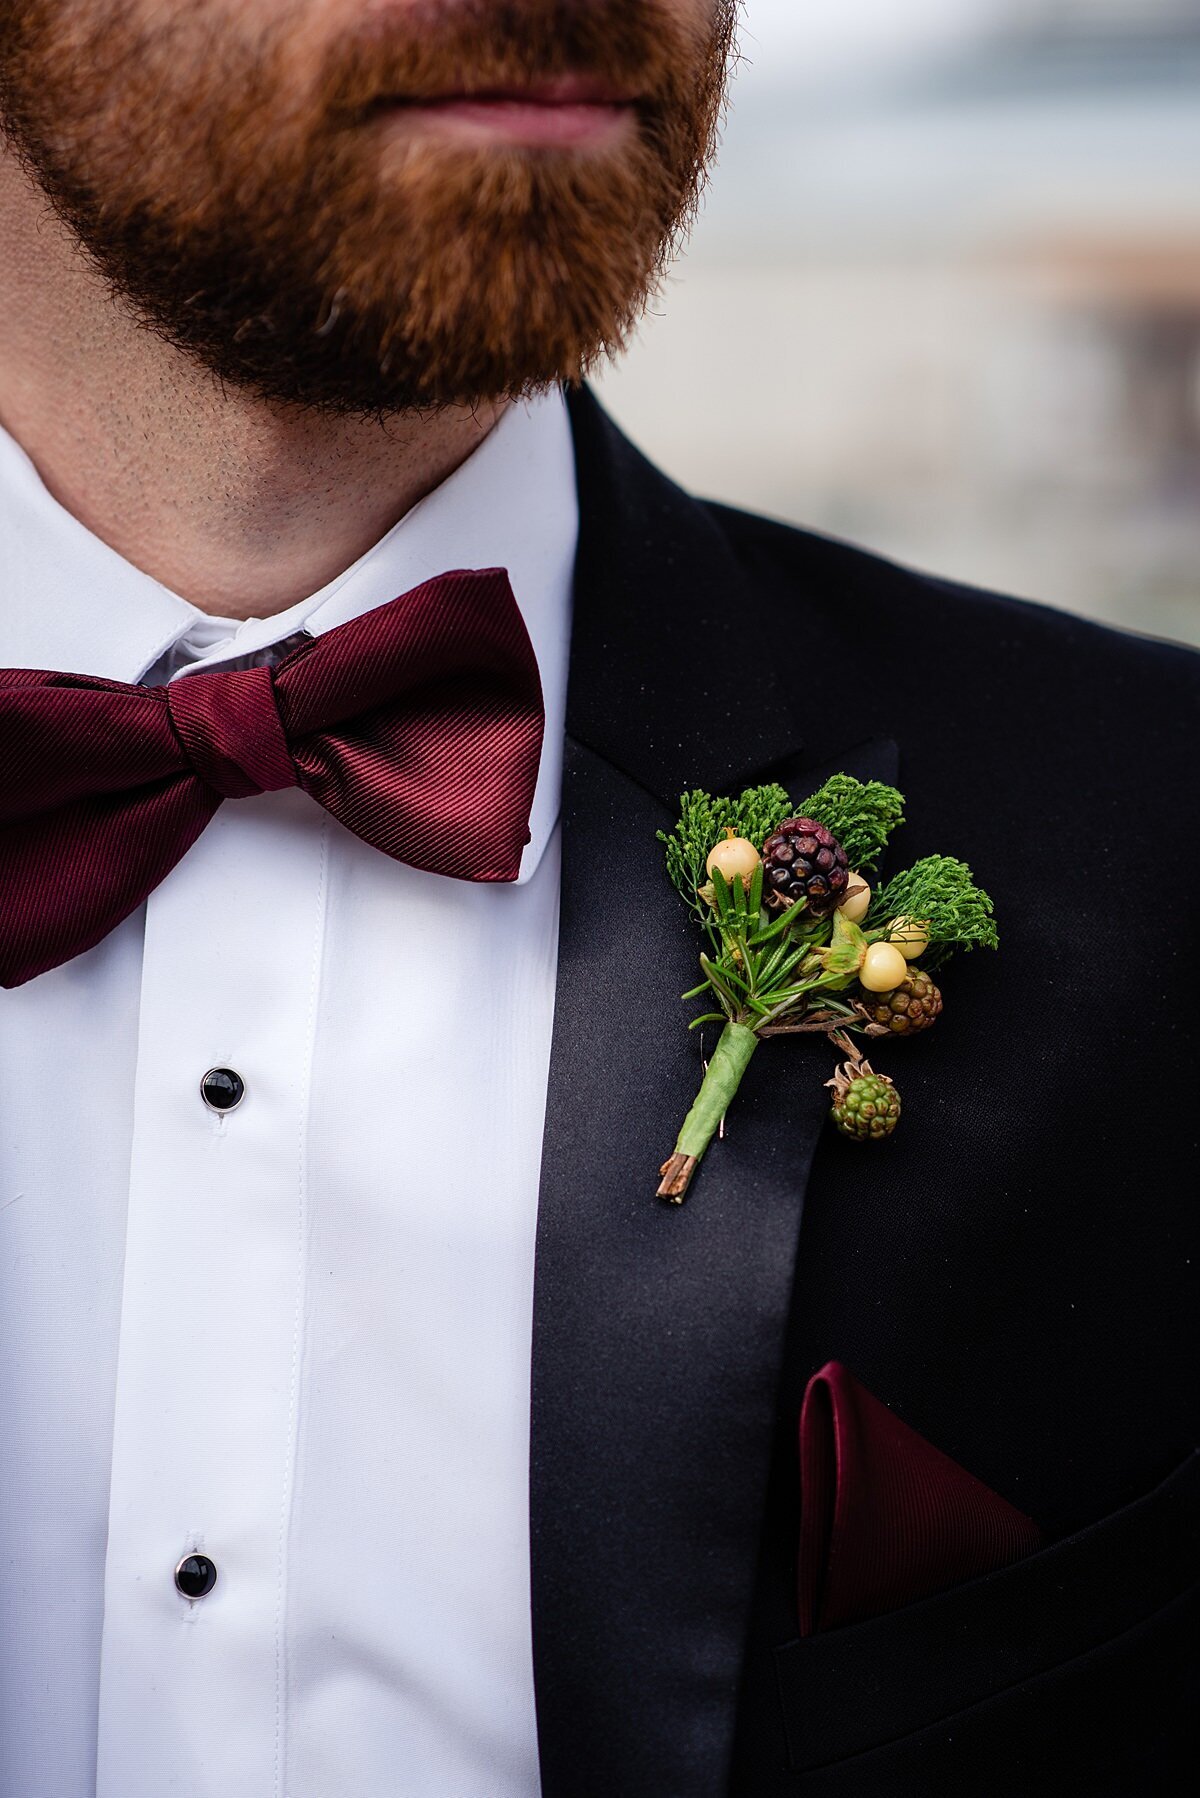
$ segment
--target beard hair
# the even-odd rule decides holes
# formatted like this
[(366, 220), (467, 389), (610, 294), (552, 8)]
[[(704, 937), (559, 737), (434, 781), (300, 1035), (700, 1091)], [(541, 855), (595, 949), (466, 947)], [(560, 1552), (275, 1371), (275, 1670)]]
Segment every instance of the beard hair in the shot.
[[(318, 74), (301, 80), (290, 60), (292, 14), (250, 42), (210, 6), (179, 1), (170, 18), (145, 21), (132, 0), (0, 0), (0, 124), (11, 147), (108, 284), (141, 323), (229, 384), (288, 406), (365, 416), (487, 402), (574, 380), (625, 343), (693, 215), (718, 135), (737, 1), (718, 0), (704, 25), (686, 25), (654, 0), (467, 0), (405, 10), (330, 45)], [(634, 130), (592, 151), (492, 148), (425, 139), (381, 147), (370, 118), (389, 99), (508, 87), (580, 73), (636, 95)]]

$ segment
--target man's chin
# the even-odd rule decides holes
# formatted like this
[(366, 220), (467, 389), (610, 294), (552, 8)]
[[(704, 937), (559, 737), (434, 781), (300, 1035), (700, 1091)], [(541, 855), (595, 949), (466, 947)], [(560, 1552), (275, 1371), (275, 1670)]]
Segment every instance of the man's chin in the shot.
[[(157, 334), (197, 368), (219, 382), (223, 395), (238, 392), (269, 405), (337, 418), (381, 419), (402, 414), (431, 414), (451, 408), (480, 409), (537, 393), (560, 383), (578, 380), (620, 344), (598, 325), (584, 331), (543, 287), (534, 315), (501, 317), (494, 311), (444, 311), (439, 328), (426, 336), (398, 334), (392, 311), (365, 318), (340, 311), (336, 301), (324, 301), (323, 332), (298, 333), (287, 319), (279, 330), (263, 317), (247, 320), (245, 329), (230, 333), (227, 320), (216, 316), (210, 328), (194, 308), (189, 317), (142, 314)], [(479, 281), (480, 297), (488, 290), (486, 274)], [(502, 285), (511, 287), (514, 277), (507, 272)], [(322, 316), (315, 296), (312, 316)]]

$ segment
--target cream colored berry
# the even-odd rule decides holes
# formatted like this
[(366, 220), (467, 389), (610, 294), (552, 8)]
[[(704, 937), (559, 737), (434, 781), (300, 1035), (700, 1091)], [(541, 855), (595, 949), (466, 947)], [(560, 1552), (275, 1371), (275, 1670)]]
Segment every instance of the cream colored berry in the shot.
[(759, 851), (748, 839), (732, 835), (728, 835), (709, 852), (706, 862), (706, 870), (710, 877), (716, 868), (730, 885), (735, 879), (740, 877), (747, 887), (761, 859)]
[(861, 985), (867, 990), (873, 992), (890, 991), (902, 983), (908, 975), (907, 963), (899, 949), (890, 943), (879, 942), (868, 946), (858, 977)]
[(928, 922), (901, 915), (891, 920), (888, 927), (890, 940), (896, 946), (907, 961), (915, 961), (922, 955), (929, 943)]
[(850, 922), (858, 923), (866, 916), (871, 900), (871, 890), (869, 885), (861, 874), (851, 871), (848, 876), (847, 888), (859, 887), (859, 891), (851, 893), (837, 908), (841, 915)]

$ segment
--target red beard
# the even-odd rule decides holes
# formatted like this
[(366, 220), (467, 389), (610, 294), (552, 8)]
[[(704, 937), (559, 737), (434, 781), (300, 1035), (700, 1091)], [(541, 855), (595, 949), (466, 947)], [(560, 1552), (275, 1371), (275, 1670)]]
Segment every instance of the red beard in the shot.
[[(227, 381), (272, 400), (358, 415), (481, 402), (579, 377), (596, 359), (624, 343), (693, 209), (719, 120), (735, 15), (734, 0), (717, 0), (702, 27), (687, 26), (652, 0), (476, 0), (395, 10), (367, 32), (333, 34), (318, 70), (296, 67), (297, 11), (252, 41), (239, 31), (237, 11), (202, 0), (179, 0), (173, 16), (142, 18), (140, 0), (0, 0), (0, 112), (10, 144), (109, 283), (149, 327)], [(426, 137), (384, 146), (373, 121), (381, 101), (544, 82), (564, 74), (588, 75), (637, 98), (633, 129), (611, 144), (584, 150), (477, 146)]]

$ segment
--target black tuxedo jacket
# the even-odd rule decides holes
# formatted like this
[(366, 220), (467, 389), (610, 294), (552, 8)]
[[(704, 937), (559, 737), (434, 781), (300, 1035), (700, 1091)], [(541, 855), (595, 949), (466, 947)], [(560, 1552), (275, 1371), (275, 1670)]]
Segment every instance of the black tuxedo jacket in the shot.
[[(1197, 1108), (1196, 751), (1200, 658), (1185, 649), (920, 575), (843, 544), (688, 498), (633, 450), (586, 390), (572, 398), (581, 507), (563, 808), (564, 906), (537, 1245), (531, 1455), (535, 1671), (545, 1798), (835, 1798), (1182, 1792), (1191, 1712), (1198, 1469), (1189, 1299)], [(935, 850), (966, 858), (996, 902), (1002, 950), (959, 958), (946, 974), (944, 1015), (928, 1037), (881, 1051), (905, 1098), (903, 1127), (886, 1146), (845, 1143), (825, 1125), (829, 1049), (807, 1038), (776, 1041), (758, 1057), (682, 1208), (655, 1200), (656, 1176), (699, 1081), (699, 1047), (679, 995), (697, 979), (698, 937), (665, 875), (656, 829), (672, 824), (680, 791), (779, 777), (797, 800), (838, 767), (901, 785), (910, 821), (892, 846), (893, 867)], [(796, 1639), (797, 1413), (806, 1378), (836, 1358), (907, 1422), (1042, 1525), (1048, 1545), (1014, 1566), (876, 1619)]]

